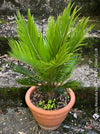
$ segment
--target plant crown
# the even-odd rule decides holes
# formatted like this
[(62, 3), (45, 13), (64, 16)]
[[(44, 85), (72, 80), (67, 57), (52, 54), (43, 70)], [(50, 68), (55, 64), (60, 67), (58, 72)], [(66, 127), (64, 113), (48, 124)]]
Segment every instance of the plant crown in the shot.
[[(80, 54), (76, 53), (80, 48), (82, 46), (87, 45), (82, 43), (85, 38), (86, 34), (91, 30), (93, 26), (91, 26), (87, 28), (88, 18), (83, 17), (80, 21), (78, 21), (79, 11), (78, 7), (76, 6), (72, 12), (73, 5), (70, 1), (67, 7), (68, 8), (65, 8), (62, 14), (58, 15), (56, 22), (53, 16), (48, 19), (48, 25), (45, 36), (42, 35), (41, 31), (38, 30), (35, 24), (33, 17), (30, 12), (30, 8), (28, 11), (28, 20), (27, 23), (25, 19), (18, 10), (17, 13), (17, 17), (15, 14), (16, 24), (17, 24), (16, 29), (18, 36), (18, 40), (9, 40), (9, 45), (11, 49), (9, 53), (11, 56), (18, 60), (28, 64), (32, 69), (30, 72), (27, 68), (23, 66), (17, 65), (19, 66), (13, 65), (12, 66), (14, 71), (18, 72), (26, 76), (26, 77), (18, 79), (16, 81), (24, 85), (28, 85), (32, 86), (33, 85), (38, 86), (44, 91), (50, 91), (58, 89), (59, 92), (61, 87), (61, 86), (65, 88), (75, 86), (77, 86), (78, 82), (70, 80), (67, 81), (67, 83), (63, 83), (71, 76), (73, 70), (78, 62), (80, 58)], [(59, 82), (60, 84), (59, 88), (56, 87)], [(41, 86), (39, 86), (40, 84), (41, 82)]]

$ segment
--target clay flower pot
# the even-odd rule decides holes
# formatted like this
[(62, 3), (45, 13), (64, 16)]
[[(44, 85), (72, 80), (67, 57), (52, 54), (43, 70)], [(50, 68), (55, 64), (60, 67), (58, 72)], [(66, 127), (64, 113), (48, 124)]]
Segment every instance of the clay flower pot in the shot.
[(75, 102), (75, 96), (74, 92), (70, 89), (66, 90), (69, 91), (69, 96), (70, 94), (71, 99), (68, 105), (67, 105), (63, 108), (56, 110), (51, 111), (47, 110), (44, 110), (39, 108), (32, 104), (31, 100), (30, 99), (31, 94), (36, 90), (38, 89), (37, 87), (33, 86), (26, 92), (26, 94), (25, 99), (26, 103), (31, 111), (35, 119), (38, 123), (41, 128), (47, 130), (53, 130), (57, 129), (64, 120), (66, 117), (66, 116), (74, 104)]

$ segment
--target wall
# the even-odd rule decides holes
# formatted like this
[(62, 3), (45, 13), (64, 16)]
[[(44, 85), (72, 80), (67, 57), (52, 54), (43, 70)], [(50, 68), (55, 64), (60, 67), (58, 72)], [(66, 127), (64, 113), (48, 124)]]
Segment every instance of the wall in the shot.
[(43, 18), (44, 17), (46, 17), (50, 15), (55, 15), (62, 11), (63, 11), (63, 10), (67, 5), (69, 1), (73, 1), (75, 4), (79, 4), (77, 5), (82, 8), (81, 11), (82, 15), (97, 15), (95, 16), (99, 15), (100, 11), (100, 0), (0, 0), (0, 14), (10, 14), (12, 11), (12, 13), (19, 9), (21, 12), (26, 13), (28, 8), (31, 8), (31, 12), (35, 14), (34, 15), (39, 17), (39, 16)]

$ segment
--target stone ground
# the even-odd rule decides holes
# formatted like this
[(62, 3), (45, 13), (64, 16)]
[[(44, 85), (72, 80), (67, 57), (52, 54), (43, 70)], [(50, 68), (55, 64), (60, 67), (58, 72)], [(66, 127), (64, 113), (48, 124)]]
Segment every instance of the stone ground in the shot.
[[(41, 129), (33, 118), (31, 113), (27, 107), (15, 107), (17, 108), (11, 107), (6, 107), (2, 108), (0, 105), (0, 134), (82, 134), (99, 134), (100, 132), (100, 118), (97, 120), (94, 119), (92, 114), (90, 114), (81, 110), (79, 110), (75, 108), (71, 110), (66, 119), (57, 130), (49, 132)], [(17, 87), (17, 88), (22, 87), (22, 86), (15, 82), (15, 79), (19, 77), (21, 77), (23, 76), (10, 70), (10, 62), (15, 62), (13, 63), (18, 64), (18, 62), (7, 55), (2, 55), (4, 56), (0, 56), (0, 88)], [(72, 79), (81, 80), (83, 83), (84, 87), (95, 87), (96, 79), (99, 87), (100, 87), (100, 79), (97, 79), (97, 74), (96, 70), (92, 68), (87, 64), (83, 65), (79, 65), (74, 71), (72, 75)], [(16, 37), (15, 27), (14, 29), (15, 24), (14, 17), (12, 16), (8, 16), (7, 21), (4, 23), (0, 22), (0, 35), (3, 37)], [(47, 20), (42, 20), (38, 22), (35, 22), (41, 31), (45, 31), (47, 24)], [(100, 30), (93, 30), (95, 31), (91, 31), (90, 34), (86, 35), (88, 36), (92, 35), (92, 37), (96, 37), (100, 38)], [(4, 16), (1, 16), (1, 20), (5, 20)]]
[[(76, 108), (72, 109), (68, 115), (66, 119), (57, 130), (48, 132), (48, 131), (43, 130), (38, 126), (31, 113), (27, 107), (8, 107), (4, 105), (0, 106), (0, 134), (99, 134), (100, 132), (100, 119), (96, 120), (93, 118), (93, 114), (88, 112), (85, 112)], [(10, 70), (10, 64), (8, 63), (12, 62), (16, 64), (18, 64), (18, 62), (7, 55), (4, 55), (0, 57), (0, 88), (15, 87), (21, 87), (21, 85), (17, 84), (15, 81), (16, 78), (21, 77), (22, 77), (21, 75)], [(85, 85), (86, 85), (90, 86), (92, 83), (92, 86), (96, 75), (96, 71), (93, 69), (88, 66), (90, 65), (79, 65), (75, 70), (73, 73), (72, 78), (76, 78), (75, 77), (79, 80), (81, 79)], [(98, 84), (100, 84), (100, 79), (98, 79)], [(86, 83), (89, 81), (91, 83)], [(22, 64), (24, 63), (19, 63)]]
[[(15, 22), (14, 16), (7, 16), (1, 15), (0, 18), (0, 36), (3, 37), (9, 37), (7, 38), (12, 37), (10, 38), (15, 37), (17, 37), (17, 33), (15, 31), (15, 25), (16, 27)], [(44, 19), (38, 20), (34, 18), (36, 26), (37, 26), (38, 30), (42, 30), (41, 31), (45, 36), (45, 32), (47, 28), (48, 19)], [(95, 37), (100, 38), (100, 30), (96, 30), (94, 29), (90, 31), (86, 36), (87, 37)], [(26, 20), (27, 22), (27, 19)]]
[[(22, 77), (22, 75), (12, 71), (10, 68), (10, 63), (19, 64), (24, 65), (24, 64), (20, 62), (20, 63), (16, 60), (11, 57), (10, 57), (6, 54), (2, 56), (0, 56), (0, 86), (1, 88), (10, 87), (16, 87), (18, 88), (23, 86), (21, 85), (17, 83), (16, 83), (15, 79), (21, 77)], [(78, 80), (76, 81), (80, 81), (82, 82), (84, 87), (95, 87), (97, 83), (98, 85), (99, 88), (100, 86), (100, 78), (97, 78), (97, 74), (100, 70), (99, 68), (97, 73), (97, 70), (95, 68), (91, 68), (88, 64), (82, 64), (81, 66), (81, 64), (77, 66), (73, 72), (72, 75), (71, 79)]]
[(28, 108), (24, 107), (18, 107), (14, 108), (8, 108), (5, 110), (0, 110), (0, 134), (99, 134), (100, 132), (100, 122), (99, 124), (100, 118), (99, 120), (95, 120), (91, 117), (89, 115), (88, 117), (86, 113), (80, 110), (75, 109), (71, 110), (66, 119), (57, 130), (53, 131), (47, 131), (43, 130), (39, 127), (37, 123), (34, 119), (31, 113)]

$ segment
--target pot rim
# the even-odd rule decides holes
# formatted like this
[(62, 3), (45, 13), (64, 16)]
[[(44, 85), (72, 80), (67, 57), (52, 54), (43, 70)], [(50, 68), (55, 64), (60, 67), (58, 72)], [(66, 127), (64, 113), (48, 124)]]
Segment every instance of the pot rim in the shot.
[(37, 107), (32, 103), (30, 99), (30, 95), (36, 90), (39, 88), (35, 86), (31, 86), (33, 87), (30, 87), (26, 93), (25, 98), (26, 103), (29, 107), (30, 109), (34, 109), (34, 111), (36, 111), (38, 113), (43, 113), (44, 114), (45, 113), (47, 115), (54, 115), (58, 113), (59, 114), (60, 114), (67, 111), (71, 109), (75, 102), (75, 95), (73, 91), (71, 90), (73, 89), (68, 88), (67, 91), (69, 91), (69, 94), (71, 98), (70, 102), (68, 103), (69, 104), (64, 107), (60, 109), (51, 111), (49, 110), (45, 110)]

